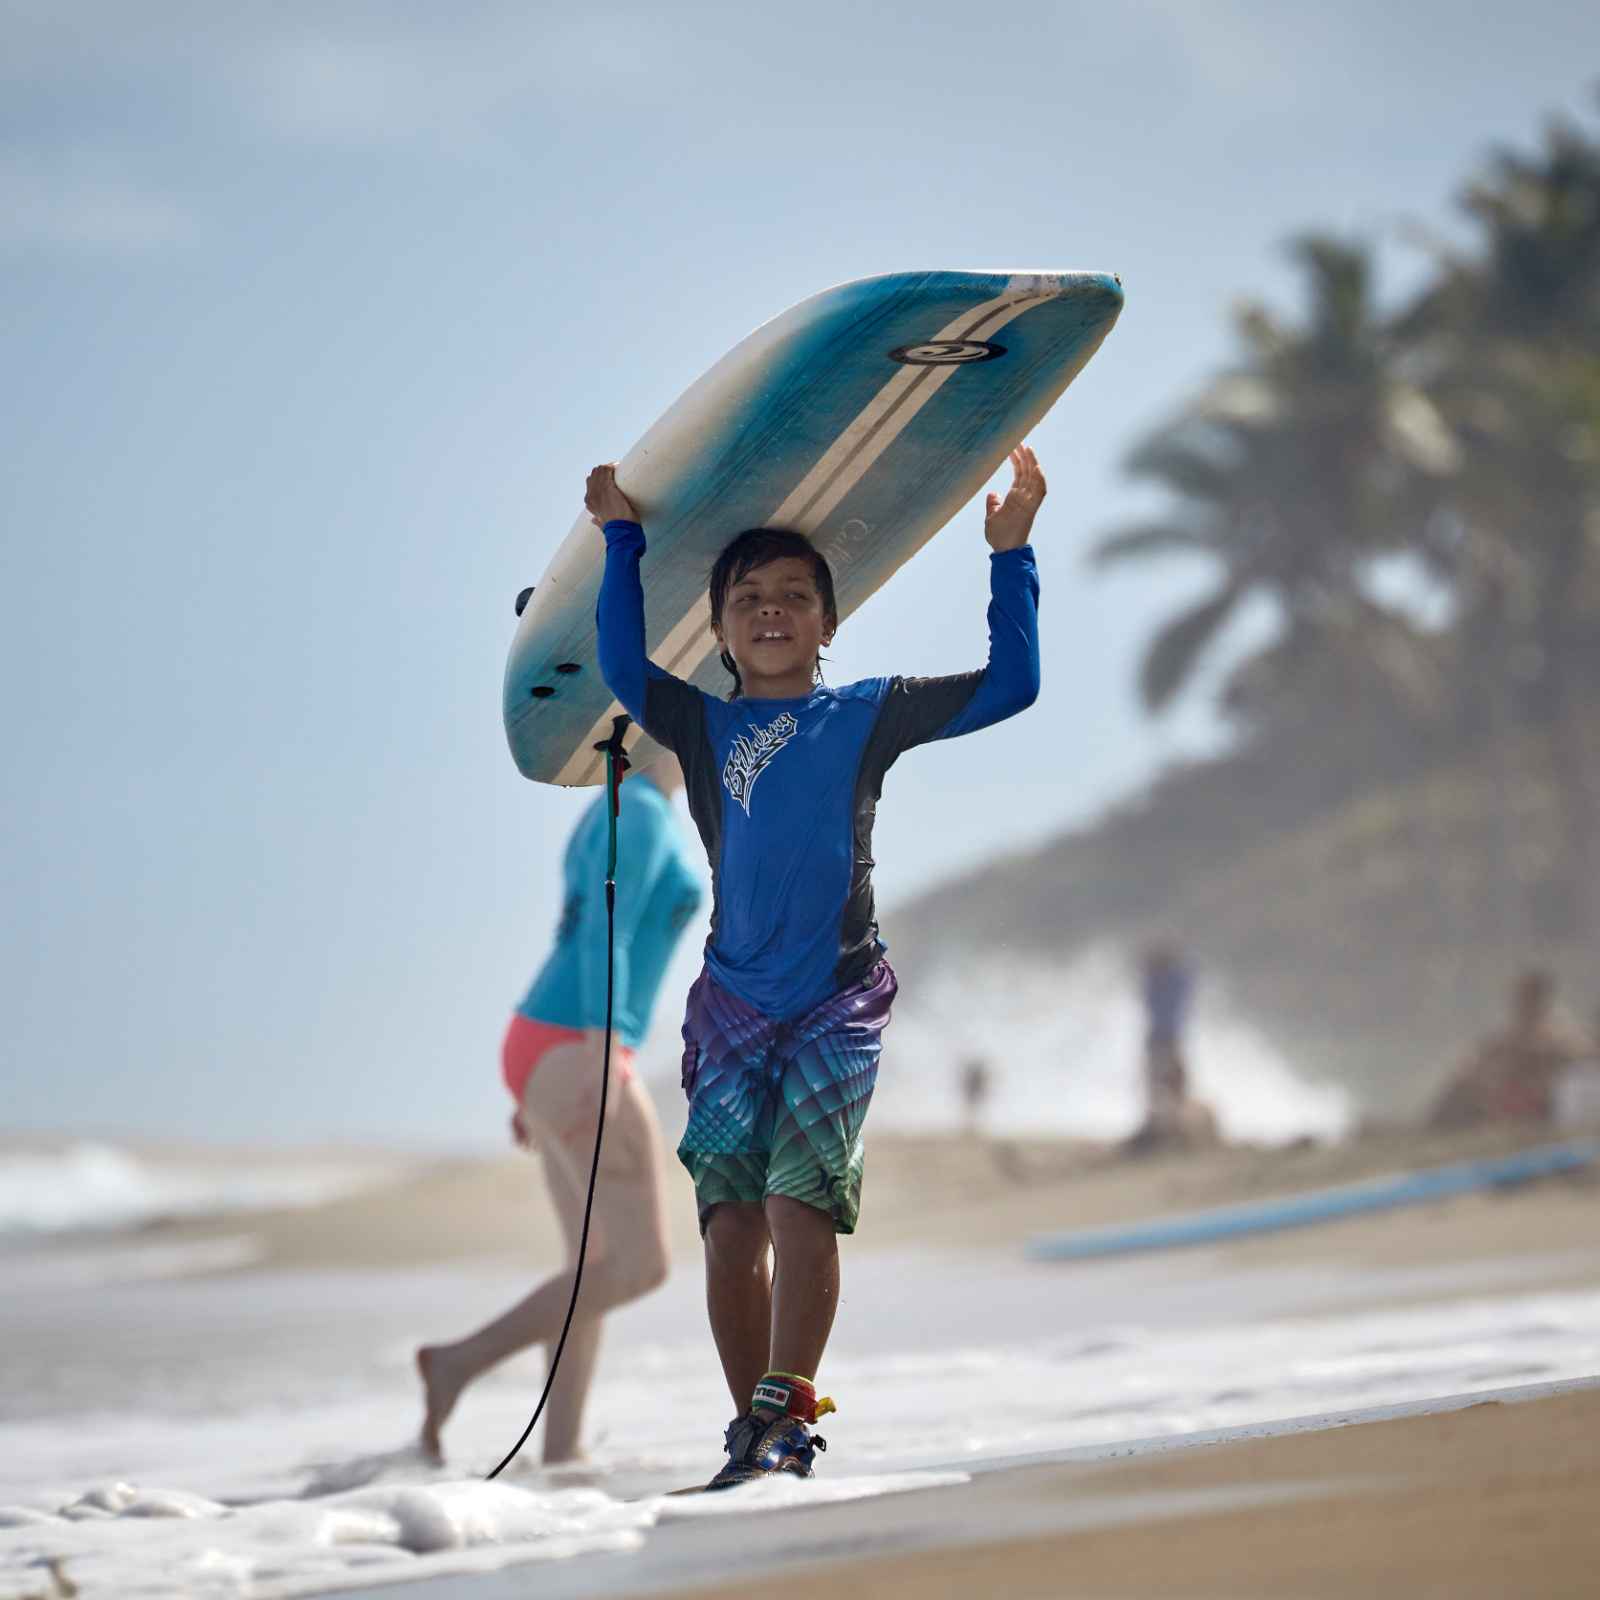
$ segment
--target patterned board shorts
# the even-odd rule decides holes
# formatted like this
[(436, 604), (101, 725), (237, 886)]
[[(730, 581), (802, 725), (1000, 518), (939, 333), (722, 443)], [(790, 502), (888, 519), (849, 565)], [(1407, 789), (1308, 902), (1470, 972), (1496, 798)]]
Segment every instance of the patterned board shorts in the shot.
[(761, 1203), (767, 1195), (784, 1195), (832, 1214), (837, 1232), (852, 1234), (858, 1217), (864, 1158), (862, 1129), (876, 1080), (883, 1031), (898, 987), (888, 962), (882, 962), (859, 983), (832, 996), (802, 1016), (785, 1023), (764, 1016), (702, 974), (689, 993), (684, 1029), (683, 1085), (689, 1101), (687, 1126), (677, 1154), (694, 1181), (702, 1233), (713, 1208), (720, 1203)]

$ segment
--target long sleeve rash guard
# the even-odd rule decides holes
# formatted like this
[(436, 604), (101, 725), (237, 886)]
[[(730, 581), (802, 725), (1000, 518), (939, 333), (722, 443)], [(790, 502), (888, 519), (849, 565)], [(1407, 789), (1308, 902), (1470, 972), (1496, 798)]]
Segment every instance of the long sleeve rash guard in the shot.
[(884, 776), (900, 754), (916, 745), (978, 731), (1031, 705), (1039, 686), (1037, 567), (1030, 546), (990, 555), (989, 660), (984, 670), (936, 678), (877, 677), (838, 688), (820, 685), (804, 698), (719, 700), (662, 670), (647, 658), (640, 562), (647, 545), (639, 524), (614, 520), (606, 525), (607, 556), (597, 609), (600, 668), (607, 684), (634, 720), (678, 757), (684, 769), (689, 806), (712, 868), (713, 910), (705, 963), (715, 981), (770, 1018), (789, 1021), (869, 973), (884, 953), (873, 901), (871, 833)]

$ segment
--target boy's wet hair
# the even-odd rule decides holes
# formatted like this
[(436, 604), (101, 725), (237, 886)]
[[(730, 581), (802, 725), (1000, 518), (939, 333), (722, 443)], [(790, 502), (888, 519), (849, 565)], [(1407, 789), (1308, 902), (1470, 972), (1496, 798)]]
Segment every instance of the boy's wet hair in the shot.
[[(724, 548), (714, 564), (708, 581), (711, 624), (721, 625), (724, 604), (731, 589), (753, 571), (775, 560), (793, 558), (809, 562), (827, 626), (837, 628), (837, 610), (832, 574), (827, 562), (804, 535), (786, 530), (755, 528), (742, 531)], [(735, 681), (728, 698), (737, 698), (743, 690), (739, 672), (731, 655), (724, 649), (719, 655), (722, 663)], [(820, 663), (816, 673), (820, 680)]]

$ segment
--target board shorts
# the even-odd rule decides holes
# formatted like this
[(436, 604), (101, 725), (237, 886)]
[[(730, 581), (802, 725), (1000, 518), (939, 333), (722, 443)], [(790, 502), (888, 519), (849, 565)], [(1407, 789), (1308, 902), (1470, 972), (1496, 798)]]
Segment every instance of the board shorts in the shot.
[[(582, 1031), (533, 1019), (513, 1012), (502, 1045), (502, 1075), (504, 1083), (518, 1107), (522, 1106), (527, 1082), (542, 1060), (551, 1050), (584, 1039)], [(613, 1038), (612, 1069), (621, 1083), (631, 1078), (634, 1051)]]
[(881, 962), (859, 983), (831, 996), (798, 1018), (780, 1023), (760, 1013), (702, 973), (689, 993), (684, 1028), (683, 1084), (688, 1100), (688, 1122), (677, 1153), (694, 1182), (702, 1234), (714, 1207), (724, 1203), (761, 1204), (768, 1195), (786, 1196), (831, 1214), (837, 1233), (852, 1234), (857, 1223), (864, 1162), (863, 1125), (876, 1081), (883, 1029), (887, 1026), (898, 983), (887, 962)]

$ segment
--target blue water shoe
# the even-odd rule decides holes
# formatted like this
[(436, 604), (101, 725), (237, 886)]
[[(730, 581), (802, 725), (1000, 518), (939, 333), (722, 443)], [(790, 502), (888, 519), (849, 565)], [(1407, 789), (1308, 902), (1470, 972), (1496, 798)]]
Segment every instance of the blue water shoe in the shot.
[(774, 1418), (767, 1414), (750, 1412), (728, 1424), (724, 1437), (728, 1460), (706, 1487), (716, 1491), (777, 1473), (785, 1473), (804, 1478), (812, 1477), (815, 1452), (827, 1450), (826, 1440), (809, 1432), (805, 1423), (784, 1414)]

